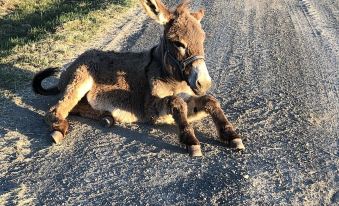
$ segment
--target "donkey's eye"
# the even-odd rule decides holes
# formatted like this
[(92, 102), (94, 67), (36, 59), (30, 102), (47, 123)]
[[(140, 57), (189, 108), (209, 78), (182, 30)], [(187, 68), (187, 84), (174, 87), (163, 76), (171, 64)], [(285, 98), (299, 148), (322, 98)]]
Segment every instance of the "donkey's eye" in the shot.
[(184, 44), (179, 41), (174, 41), (173, 43), (177, 48), (181, 48), (185, 49), (186, 47)]

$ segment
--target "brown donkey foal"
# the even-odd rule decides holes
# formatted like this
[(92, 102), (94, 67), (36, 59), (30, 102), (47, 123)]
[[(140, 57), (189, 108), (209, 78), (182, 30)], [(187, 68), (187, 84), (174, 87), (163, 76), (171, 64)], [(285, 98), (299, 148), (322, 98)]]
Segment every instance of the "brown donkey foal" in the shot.
[(50, 125), (53, 131), (51, 136), (56, 143), (62, 142), (68, 128), (67, 117), (70, 113), (105, 121), (108, 125), (115, 121), (128, 123), (133, 122), (176, 123), (179, 128), (179, 135), (181, 142), (185, 144), (191, 156), (202, 156), (199, 140), (195, 136), (194, 131), (189, 122), (211, 115), (216, 126), (220, 139), (225, 141), (235, 148), (240, 150), (245, 149), (242, 140), (224, 114), (216, 98), (206, 94), (211, 85), (211, 80), (204, 59), (204, 45), (205, 34), (201, 26), (200, 21), (204, 15), (204, 11), (190, 12), (185, 2), (178, 5), (175, 10), (171, 11), (159, 0), (140, 0), (143, 7), (148, 15), (157, 22), (164, 25), (164, 33), (158, 45), (148, 51), (137, 53), (116, 53), (109, 51), (90, 50), (79, 56), (66, 70), (62, 72), (57, 86), (46, 89), (41, 86), (42, 80), (57, 73), (59, 70), (55, 68), (50, 68), (40, 72), (33, 78), (33, 88), (36, 93), (44, 95), (54, 95), (62, 93), (62, 97), (57, 104), (50, 109), (46, 116), (46, 120)]

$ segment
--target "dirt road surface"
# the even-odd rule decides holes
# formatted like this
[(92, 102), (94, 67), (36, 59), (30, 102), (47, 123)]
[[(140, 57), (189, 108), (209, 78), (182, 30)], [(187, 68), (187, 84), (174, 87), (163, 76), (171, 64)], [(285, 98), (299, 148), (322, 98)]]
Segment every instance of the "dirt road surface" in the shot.
[[(246, 139), (246, 151), (242, 154), (236, 153), (219, 142), (211, 118), (195, 124), (196, 134), (201, 141), (204, 157), (192, 159), (186, 153), (175, 134), (176, 130), (174, 126), (118, 125), (111, 129), (102, 128), (99, 123), (78, 117), (70, 117), (71, 128), (67, 139), (59, 146), (52, 144), (48, 137), (48, 129), (43, 120), (43, 114), (56, 100), (33, 95), (29, 88), (15, 92), (1, 87), (2, 103), (0, 113), (0, 204), (9, 205), (31, 204), (60, 205), (249, 205), (339, 205), (338, 144), (339, 101), (338, 97), (339, 17), (339, 2), (335, 0), (245, 0), (195, 0), (192, 8), (204, 7), (207, 12), (202, 24), (207, 34), (206, 47), (207, 64), (214, 83), (211, 93), (218, 97), (224, 110)], [(160, 40), (161, 28), (146, 17), (141, 10), (136, 10), (119, 28), (103, 39), (100, 48), (124, 51), (139, 51), (150, 48)], [(167, 1), (168, 5), (174, 5), (175, 1)]]

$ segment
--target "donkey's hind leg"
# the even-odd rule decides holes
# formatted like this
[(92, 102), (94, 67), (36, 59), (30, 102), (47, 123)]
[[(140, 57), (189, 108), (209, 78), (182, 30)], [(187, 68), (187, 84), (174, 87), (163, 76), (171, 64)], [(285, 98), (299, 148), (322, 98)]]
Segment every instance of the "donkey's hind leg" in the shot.
[(241, 150), (245, 149), (241, 139), (241, 136), (236, 133), (234, 128), (232, 124), (228, 121), (223, 111), (222, 110), (218, 101), (216, 98), (210, 95), (204, 95), (206, 96), (196, 97), (191, 97), (187, 102), (189, 109), (189, 111), (190, 115), (194, 115), (194, 113), (198, 113), (199, 111), (203, 111), (211, 115), (212, 118), (217, 128), (217, 130), (219, 134), (220, 139), (221, 139), (227, 142), (232, 147), (236, 148), (237, 150)]
[(71, 111), (93, 86), (93, 80), (88, 71), (87, 66), (81, 66), (75, 71), (66, 88), (63, 96), (61, 100), (54, 106), (50, 109), (46, 116), (46, 120), (50, 125), (53, 132), (52, 132), (51, 136), (56, 143), (60, 143), (63, 139), (68, 129), (68, 123), (66, 119)]

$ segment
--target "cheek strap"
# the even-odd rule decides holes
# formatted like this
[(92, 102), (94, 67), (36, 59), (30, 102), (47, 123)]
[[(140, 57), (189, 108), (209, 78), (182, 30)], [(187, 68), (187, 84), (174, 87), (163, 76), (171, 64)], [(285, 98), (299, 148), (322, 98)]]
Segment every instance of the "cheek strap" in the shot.
[(202, 59), (204, 60), (204, 57), (199, 55), (195, 55), (191, 56), (187, 58), (181, 63), (182, 65), (181, 71), (183, 72), (186, 66), (192, 63), (197, 60)]
[(165, 63), (165, 60), (168, 58), (173, 62), (176, 64), (176, 68), (178, 69), (180, 74), (181, 74), (182, 78), (184, 77), (184, 71), (186, 67), (187, 66), (191, 64), (195, 61), (201, 59), (205, 60), (204, 59), (204, 56), (198, 55), (193, 55), (189, 57), (182, 61), (177, 60), (169, 51), (167, 46), (167, 42), (164, 37), (162, 39), (164, 50), (163, 62)]

